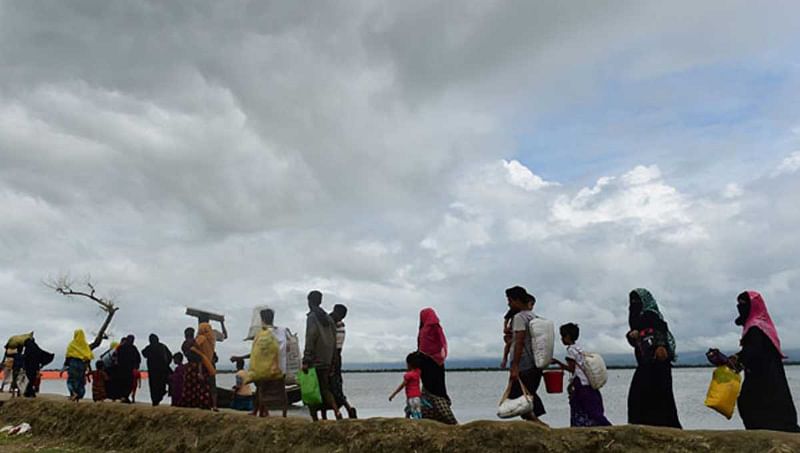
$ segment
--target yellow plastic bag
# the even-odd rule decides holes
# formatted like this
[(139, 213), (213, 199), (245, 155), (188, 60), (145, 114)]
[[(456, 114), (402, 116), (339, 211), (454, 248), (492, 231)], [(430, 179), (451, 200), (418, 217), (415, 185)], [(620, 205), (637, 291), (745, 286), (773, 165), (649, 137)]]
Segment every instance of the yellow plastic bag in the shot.
[(269, 329), (263, 328), (256, 335), (253, 341), (250, 360), (249, 377), (250, 382), (258, 381), (283, 379), (283, 373), (280, 367), (279, 359), (280, 355), (279, 344), (273, 333)]
[(741, 376), (725, 364), (716, 368), (713, 373), (713, 377), (710, 384), (705, 401), (705, 405), (717, 411), (728, 419), (732, 418), (741, 385)]

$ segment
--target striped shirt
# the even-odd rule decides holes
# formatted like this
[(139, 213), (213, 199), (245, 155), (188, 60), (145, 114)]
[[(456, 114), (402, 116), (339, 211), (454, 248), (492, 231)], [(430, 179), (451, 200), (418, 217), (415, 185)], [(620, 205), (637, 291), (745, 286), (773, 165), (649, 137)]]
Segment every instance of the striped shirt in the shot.
[(345, 339), (345, 325), (342, 321), (336, 322), (336, 348), (342, 350)]

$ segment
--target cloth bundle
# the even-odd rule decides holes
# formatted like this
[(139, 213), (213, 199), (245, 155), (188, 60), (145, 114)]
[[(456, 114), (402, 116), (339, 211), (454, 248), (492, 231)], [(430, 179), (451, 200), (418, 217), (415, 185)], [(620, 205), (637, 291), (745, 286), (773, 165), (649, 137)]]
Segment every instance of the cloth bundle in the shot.
[(601, 355), (597, 353), (585, 352), (583, 356), (584, 365), (582, 369), (589, 381), (589, 383), (593, 389), (597, 390), (603, 387), (607, 381), (607, 367)]
[(509, 383), (501, 399), (497, 412), (497, 416), (502, 419), (511, 418), (519, 416), (533, 412), (533, 398), (521, 380), (518, 381), (524, 395), (514, 399), (508, 399), (511, 388), (511, 383)]

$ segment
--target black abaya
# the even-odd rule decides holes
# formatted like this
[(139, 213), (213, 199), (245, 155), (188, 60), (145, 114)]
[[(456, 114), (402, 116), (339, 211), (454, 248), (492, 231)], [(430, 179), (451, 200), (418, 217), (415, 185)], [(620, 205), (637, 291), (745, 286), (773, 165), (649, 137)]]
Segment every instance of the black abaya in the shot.
[(435, 420), (447, 424), (456, 425), (457, 421), (451, 410), (451, 400), (447, 393), (445, 378), (445, 369), (443, 365), (439, 365), (434, 359), (423, 353), (419, 352), (423, 403), (422, 412), (423, 418)]
[(757, 327), (752, 327), (742, 339), (742, 350), (737, 354), (739, 362), (744, 366), (744, 380), (738, 400), (739, 412), (746, 429), (764, 429), (791, 432), (800, 432), (797, 422), (797, 414), (787, 381), (781, 356), (770, 339)]
[(445, 378), (445, 370), (444, 366), (440, 365), (429, 356), (420, 352), (421, 378), (422, 385), (428, 392), (440, 397), (442, 397), (450, 401), (450, 398), (447, 393)]
[(35, 397), (38, 390), (37, 384), (38, 380), (38, 374), (42, 367), (52, 362), (54, 358), (54, 354), (43, 350), (37, 345), (35, 341), (31, 338), (26, 341), (24, 345), (23, 362), (24, 369), (28, 382), (24, 394), (25, 397)]
[[(681, 428), (674, 397), (671, 372), (672, 367), (669, 356), (666, 361), (659, 361), (649, 354), (655, 352), (645, 348), (641, 348), (638, 341), (632, 341), (629, 337), (629, 341), (636, 349), (637, 367), (632, 380), (628, 396), (628, 423), (633, 424)], [(638, 316), (632, 313), (629, 320), (631, 329), (640, 331), (646, 329), (655, 329), (655, 347), (667, 347), (667, 324), (652, 312), (645, 312)]]
[(109, 372), (111, 379), (108, 394), (109, 398), (114, 400), (119, 399), (127, 399), (132, 391), (134, 381), (133, 370), (139, 368), (141, 361), (140, 353), (134, 345), (125, 343), (120, 345), (116, 351), (117, 360), (115, 365)]

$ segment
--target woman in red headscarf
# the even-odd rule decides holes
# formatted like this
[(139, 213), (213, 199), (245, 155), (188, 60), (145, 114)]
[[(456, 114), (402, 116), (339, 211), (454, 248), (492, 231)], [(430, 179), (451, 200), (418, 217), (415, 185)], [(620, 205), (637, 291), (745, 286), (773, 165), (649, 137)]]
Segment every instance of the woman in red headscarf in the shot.
[(448, 353), (447, 341), (436, 312), (431, 308), (426, 308), (420, 311), (420, 326), (418, 336), (418, 350), (421, 374), (423, 407), (422, 412), (423, 418), (432, 419), (448, 424), (456, 424), (457, 422), (450, 407), (451, 401), (446, 389), (444, 364)]
[(791, 432), (800, 432), (797, 422), (797, 415), (784, 370), (783, 361), (785, 357), (782, 352), (777, 330), (768, 312), (762, 296), (754, 291), (747, 291), (740, 294), (737, 299), (737, 307), (740, 315), (734, 322), (743, 327), (741, 342), (742, 350), (731, 358), (731, 364), (740, 369), (744, 369), (745, 377), (738, 400), (739, 412), (746, 429), (764, 429)]

